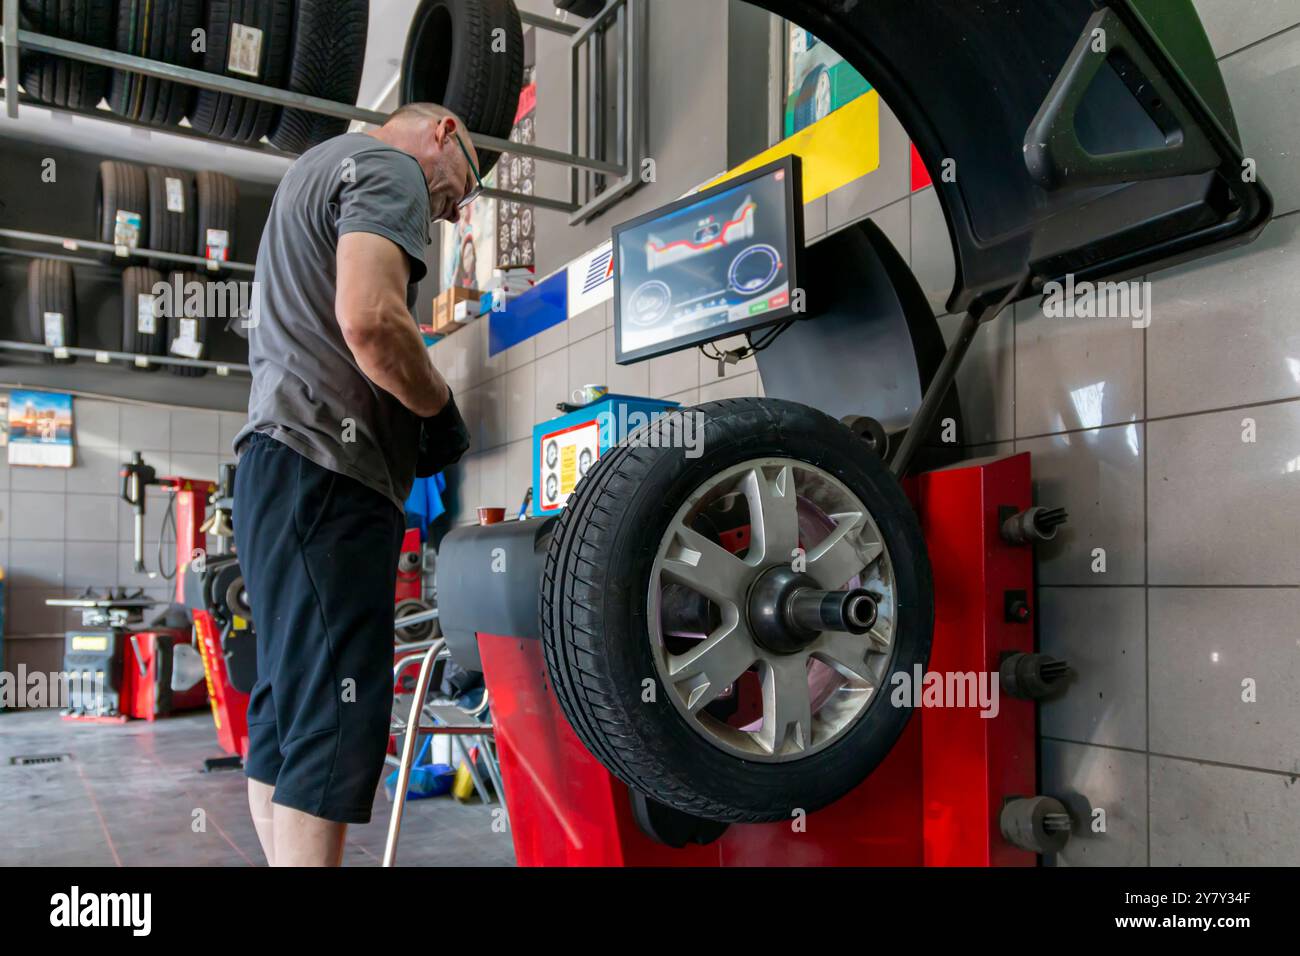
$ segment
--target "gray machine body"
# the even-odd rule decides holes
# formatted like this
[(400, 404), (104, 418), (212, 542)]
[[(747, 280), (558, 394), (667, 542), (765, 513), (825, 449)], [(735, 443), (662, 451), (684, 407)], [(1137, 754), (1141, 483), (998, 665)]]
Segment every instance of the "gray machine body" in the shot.
[(455, 528), (442, 539), (435, 576), (441, 632), (454, 662), (469, 670), (482, 671), (476, 634), (483, 633), (534, 639), (540, 638), (538, 609), (541, 575), (555, 517)]

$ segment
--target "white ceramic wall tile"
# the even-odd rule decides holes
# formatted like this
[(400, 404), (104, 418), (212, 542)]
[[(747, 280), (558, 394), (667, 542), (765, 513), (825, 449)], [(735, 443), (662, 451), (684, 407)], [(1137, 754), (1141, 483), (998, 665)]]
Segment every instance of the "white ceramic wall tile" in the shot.
[[(1039, 585), (1139, 585), (1144, 583), (1145, 543), (1143, 489), (1143, 425), (1128, 425), (1017, 441), (1016, 451), (1031, 452), (1036, 504), (1066, 508), (1070, 517), (1054, 540), (1037, 545)], [(1105, 572), (1092, 570), (1102, 556), (1105, 561)], [(1105, 555), (1094, 554), (1100, 548)]]
[(172, 410), (171, 415), (171, 451), (176, 452), (191, 452), (214, 453), (218, 450), (219, 436), (219, 424), (218, 413), (210, 411), (184, 410)]
[(827, 227), (832, 231), (907, 196), (910, 190), (910, 143), (898, 120), (882, 101), (880, 108), (879, 167), (874, 171), (828, 194)]
[(1250, 0), (1249, 15), (1243, 15), (1242, 0), (1194, 0), (1194, 5), (1216, 56), (1223, 57), (1290, 27), (1300, 24), (1300, 0)]
[(503, 351), (505, 357), (507, 370), (513, 370), (531, 362), (536, 358), (536, 342), (531, 337)]
[(566, 347), (569, 343), (567, 322), (561, 322), (542, 331), (531, 337), (535, 344), (535, 353), (538, 358)]
[(1300, 326), (1290, 305), (1300, 299), (1300, 216), (1288, 216), (1270, 223), (1253, 244), (1152, 276), (1153, 317), (1147, 336), (1148, 415), (1161, 417), (1300, 396)]
[(75, 441), (78, 448), (95, 447), (117, 449), (119, 441), (119, 405), (115, 402), (77, 397), (74, 400), (74, 419)]
[(1046, 737), (1135, 749), (1147, 748), (1145, 592), (1143, 588), (1115, 587), (1079, 588), (1041, 587), (1038, 591), (1039, 652), (1069, 661), (1072, 673), (1065, 691), (1039, 703), (1040, 733)]
[(702, 385), (699, 390), (700, 403), (729, 398), (756, 397), (758, 393), (758, 377), (755, 373), (734, 376), (729, 375), (708, 385)]
[(507, 422), (508, 412), (508, 384), (506, 376), (498, 376), (485, 382), (479, 389), (479, 425), (481, 440), (480, 450), (487, 450), (503, 444), (508, 440)]
[(1150, 704), (1152, 752), (1291, 773), (1300, 767), (1300, 696), (1294, 690), (1300, 683), (1300, 641), (1296, 624), (1300, 619), (1300, 588), (1152, 588), (1150, 595)]
[(609, 302), (605, 301), (577, 315), (572, 317), (565, 323), (568, 329), (568, 340), (571, 345), (589, 337), (611, 325)]
[[(10, 487), (12, 491), (19, 492), (27, 491), (36, 492), (62, 493), (66, 490), (67, 476), (70, 469), (54, 467), (42, 467), (23, 465), (10, 465)], [(77, 457), (74, 449), (74, 463)]]
[(1274, 215), (1300, 210), (1300, 164), (1295, 160), (1300, 153), (1300, 123), (1295, 122), (1294, 105), (1300, 95), (1300, 30), (1291, 29), (1221, 60), (1220, 66), (1241, 135), (1244, 156), (1255, 160), (1259, 180), (1268, 186), (1274, 198)]
[[(958, 372), (956, 384), (962, 410), (965, 443), (973, 445), (1008, 440), (1014, 437), (1015, 392), (1014, 339), (1014, 321), (1010, 310), (1005, 310), (1003, 314), (980, 327)], [(961, 316), (943, 316), (937, 320), (947, 346), (957, 336), (962, 322)]]
[(603, 329), (596, 333), (572, 344), (567, 351), (568, 363), (567, 400), (572, 401), (573, 392), (583, 386), (591, 384), (604, 385), (607, 368), (606, 349), (607, 334)]
[(1300, 866), (1300, 789), (1292, 774), (1275, 774), (1152, 756), (1150, 760), (1150, 828), (1151, 866)]
[(123, 404), (119, 408), (119, 449), (129, 457), (130, 453), (137, 450), (144, 452), (165, 452), (170, 449), (171, 431), (171, 417), (169, 408)]
[(1140, 420), (1144, 416), (1143, 389), (1144, 330), (1133, 327), (1134, 318), (1070, 318), (1045, 316), (1037, 301), (1029, 300), (1015, 304), (1015, 424), (1017, 436), (1033, 436)]
[(560, 414), (556, 407), (557, 403), (569, 401), (571, 394), (568, 384), (568, 357), (566, 351), (562, 350), (540, 356), (534, 364), (535, 374), (535, 401), (534, 416), (538, 422), (552, 419)]
[(699, 386), (700, 382), (699, 376), (698, 351), (693, 349), (688, 349), (653, 358), (649, 362), (649, 387), (651, 397), (659, 397)]
[(60, 596), (52, 592), (61, 587), (64, 579), (64, 546), (62, 541), (43, 541), (15, 539), (10, 542), (9, 564), (6, 570), (8, 586), (13, 589), (44, 588), (52, 589), (48, 597)]
[(955, 278), (955, 267), (952, 243), (937, 193), (932, 186), (911, 194), (910, 228), (911, 232), (910, 261), (912, 270), (935, 313), (944, 314), (947, 310), (946, 303)]
[[(1042, 792), (1063, 802), (1069, 808), (1074, 825), (1064, 851), (1045, 861), (1060, 866), (1145, 866), (1147, 861), (1147, 754), (1075, 743), (1045, 740), (1041, 744)], [(1093, 832), (1093, 821), (1102, 819), (1097, 810), (1104, 811), (1104, 832)]]
[(49, 541), (62, 541), (66, 535), (64, 493), (10, 491), (10, 537), (14, 539)]
[(95, 494), (67, 494), (66, 499), (66, 541), (115, 542), (119, 540), (118, 521), (119, 517), (118, 498), (111, 495)]
[(511, 442), (506, 448), (506, 486), (505, 490), (507, 506), (512, 514), (516, 513), (525, 496), (527, 490), (532, 484), (532, 442), (531, 438), (524, 440)]
[(649, 382), (650, 362), (645, 360), (628, 365), (618, 365), (615, 361), (615, 334), (611, 330), (606, 337), (606, 383), (613, 393), (637, 396), (648, 396), (650, 392)]
[[(1300, 551), (1295, 547), (1300, 481), (1300, 400), (1285, 403), (1151, 422), (1148, 426), (1148, 528), (1150, 583), (1180, 585), (1300, 585)], [(1253, 427), (1255, 441), (1242, 441)]]
[(479, 491), (479, 505), (485, 507), (506, 507), (508, 514), (512, 508), (517, 505), (507, 493), (507, 452), (505, 446), (498, 446), (480, 456)]
[(536, 421), (536, 397), (535, 364), (529, 363), (508, 371), (505, 378), (506, 398), (506, 440), (512, 442), (517, 440), (531, 437), (532, 428)]

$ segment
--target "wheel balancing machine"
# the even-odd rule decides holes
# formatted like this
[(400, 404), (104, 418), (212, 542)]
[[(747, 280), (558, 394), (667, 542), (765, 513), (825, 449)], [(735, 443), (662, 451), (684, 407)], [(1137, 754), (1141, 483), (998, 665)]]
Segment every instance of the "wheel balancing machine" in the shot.
[[(443, 539), (438, 566), (441, 627), (454, 660), (485, 673), (517, 856), (520, 864), (1033, 864), (1032, 832), (1019, 846), (1002, 834), (1003, 804), (1021, 808), (1036, 792), (1034, 693), (1044, 692), (1062, 670), (1034, 654), (1032, 539), (1054, 533), (1053, 517), (1033, 522), (1028, 455), (950, 466), (953, 444), (919, 443), (911, 451), (931, 469), (899, 483), (901, 434), (935, 374), (944, 350), (935, 319), (909, 270), (878, 229), (868, 222), (804, 251), (801, 240), (798, 160), (792, 157), (615, 229), (619, 269), (618, 359), (631, 361), (749, 331), (769, 398), (719, 401), (684, 409), (614, 396), (534, 429), (535, 480), (556, 479), (533, 498), (535, 519), (456, 529)], [(929, 668), (970, 694), (960, 706), (922, 707)], [(816, 314), (795, 325), (790, 299), (798, 274), (816, 291)], [(1015, 697), (985, 695), (1005, 666), (1026, 674)], [(890, 363), (892, 388), (878, 389), (861, 369)], [(957, 395), (950, 391), (942, 407), (948, 428), (961, 423)], [(706, 303), (683, 322), (673, 303), (680, 297)], [(1014, 541), (1002, 536), (1004, 521), (1022, 531)], [(714, 286), (697, 285), (706, 267)]]

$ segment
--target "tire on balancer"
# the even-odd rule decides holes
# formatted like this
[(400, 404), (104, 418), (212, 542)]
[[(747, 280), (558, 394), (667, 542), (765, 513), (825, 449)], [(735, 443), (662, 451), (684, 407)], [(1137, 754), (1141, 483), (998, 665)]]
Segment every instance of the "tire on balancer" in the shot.
[[(401, 103), (422, 102), (439, 104), (456, 113), (471, 131), (505, 139), (510, 135), (518, 105), (523, 75), (523, 42), (521, 22), (513, 0), (421, 0), (409, 28), (403, 60), (400, 89)], [(485, 175), (495, 163), (500, 153), (481, 149), (479, 154), (480, 174)], [(505, 53), (493, 50), (498, 36), (505, 36)]]
[[(704, 417), (698, 457), (673, 438), (671, 419), (661, 419), (600, 458), (578, 486), (558, 521), (544, 565), (539, 612), (547, 670), (563, 711), (580, 740), (607, 769), (634, 790), (690, 815), (725, 822), (787, 821), (795, 809), (811, 812), (838, 799), (862, 781), (887, 755), (910, 718), (910, 702), (894, 706), (891, 678), (928, 661), (933, 625), (932, 577), (919, 524), (902, 489), (882, 461), (846, 428), (819, 411), (792, 402), (736, 398), (684, 410)], [(749, 610), (757, 577), (798, 572), (787, 538), (797, 539), (820, 590), (865, 589), (879, 601), (868, 634), (822, 631), (794, 650), (751, 639), (759, 627)], [(726, 633), (727, 615), (693, 589), (713, 567), (735, 577), (736, 630)], [(729, 645), (742, 669), (710, 671), (702, 688), (685, 660), (734, 636), (747, 643)], [(767, 709), (766, 680), (782, 701), (799, 702), (785, 690), (804, 679), (808, 711)], [(695, 625), (669, 625), (668, 607), (692, 608)], [(799, 522), (761, 503), (789, 502), (792, 488)], [(840, 680), (847, 689), (815, 703), (814, 691)], [(698, 565), (689, 558), (700, 534), (716, 543), (699, 544)], [(737, 553), (753, 563), (737, 574)], [(652, 593), (660, 614), (651, 619)], [(662, 588), (671, 563), (673, 582)]]
[[(355, 106), (359, 91), (364, 60), (369, 14), (369, 0), (297, 0), (287, 83), (288, 90)], [(299, 153), (346, 131), (348, 120), (287, 108), (281, 111), (268, 137), (271, 144), (281, 150)]]
[[(77, 342), (77, 319), (74, 275), (71, 265), (65, 261), (49, 259), (33, 259), (28, 268), (28, 300), (30, 333), (34, 342), (50, 346), (76, 347)], [(56, 358), (47, 352), (43, 357), (49, 363), (69, 364), (75, 361), (75, 357)]]
[[(274, 87), (283, 87), (287, 73), (293, 6), (291, 0), (209, 0), (207, 7), (207, 44), (203, 70)], [(189, 120), (196, 131), (219, 139), (242, 144), (256, 143), (268, 132), (280, 108), (272, 104), (209, 90), (199, 90)]]

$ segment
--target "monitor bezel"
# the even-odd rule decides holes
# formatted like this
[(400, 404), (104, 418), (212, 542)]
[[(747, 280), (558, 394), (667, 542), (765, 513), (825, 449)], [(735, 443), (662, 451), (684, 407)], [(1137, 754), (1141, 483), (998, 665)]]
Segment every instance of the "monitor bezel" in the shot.
[[(802, 163), (797, 153), (788, 155), (706, 189), (686, 196), (613, 227), (611, 231), (614, 279), (614, 305), (615, 363), (625, 365), (695, 347), (705, 343), (789, 321), (800, 313), (794, 309), (804, 247), (804, 224), (802, 194)], [(780, 168), (786, 171), (784, 192), (787, 220), (792, 227), (788, 230), (787, 267), (791, 296), (787, 305), (746, 320), (731, 322), (715, 329), (708, 329), (629, 352), (624, 352), (622, 340), (620, 234), (645, 224), (772, 174)]]

